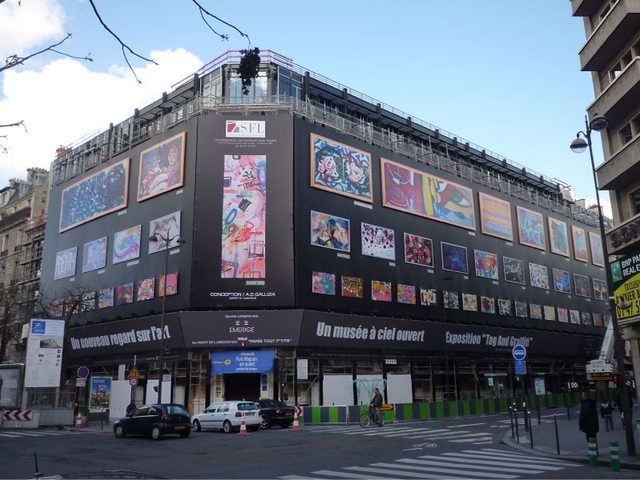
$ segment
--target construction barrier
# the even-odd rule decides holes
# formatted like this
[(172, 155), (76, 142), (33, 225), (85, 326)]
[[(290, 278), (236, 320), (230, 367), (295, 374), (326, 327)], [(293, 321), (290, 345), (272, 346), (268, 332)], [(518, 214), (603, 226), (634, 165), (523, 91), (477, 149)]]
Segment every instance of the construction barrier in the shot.
[(619, 446), (617, 441), (611, 439), (610, 444), (610, 462), (611, 468), (613, 472), (620, 472), (620, 463)]
[(588, 441), (588, 461), (589, 465), (594, 466), (598, 465), (597, 464), (597, 446), (596, 439), (594, 438), (589, 438)]

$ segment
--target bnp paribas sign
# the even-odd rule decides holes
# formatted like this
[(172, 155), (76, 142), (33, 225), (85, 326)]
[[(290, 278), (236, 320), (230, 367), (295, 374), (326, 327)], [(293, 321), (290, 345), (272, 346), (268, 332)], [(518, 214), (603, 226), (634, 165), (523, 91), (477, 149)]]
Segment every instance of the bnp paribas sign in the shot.
[(619, 319), (625, 319), (640, 316), (640, 253), (636, 253), (610, 263), (616, 308), (616, 314)]

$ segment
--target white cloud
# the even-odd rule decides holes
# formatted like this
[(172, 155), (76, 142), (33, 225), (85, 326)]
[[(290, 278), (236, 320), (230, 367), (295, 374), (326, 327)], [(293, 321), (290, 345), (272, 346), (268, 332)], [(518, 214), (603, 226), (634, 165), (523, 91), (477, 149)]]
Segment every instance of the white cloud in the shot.
[(8, 134), (9, 138), (0, 140), (10, 151), (6, 154), (0, 153), (0, 186), (5, 185), (9, 177), (24, 177), (26, 168), (33, 166), (48, 168), (55, 155), (55, 149), (61, 145), (69, 145), (86, 135), (107, 129), (110, 122), (117, 123), (131, 116), (135, 108), (141, 108), (158, 99), (164, 91), (170, 92), (171, 85), (186, 77), (202, 66), (202, 61), (184, 49), (162, 51), (152, 51), (150, 55), (159, 65), (149, 64), (142, 68), (137, 68), (136, 73), (143, 83), (139, 85), (126, 67), (112, 66), (105, 72), (92, 72), (81, 62), (66, 58), (53, 61), (36, 70), (16, 69), (6, 71), (4, 79), (4, 91), (0, 101), (1, 123), (24, 120), (28, 132), (18, 128), (3, 129), (3, 134)]
[(6, 0), (0, 7), (0, 58), (3, 62), (6, 57), (13, 54), (23, 55), (27, 53), (31, 53), (31, 49), (46, 41), (57, 41), (62, 39), (65, 35), (63, 28), (65, 17), (62, 7), (57, 0), (30, 0), (22, 1), (20, 7), (17, 0)]

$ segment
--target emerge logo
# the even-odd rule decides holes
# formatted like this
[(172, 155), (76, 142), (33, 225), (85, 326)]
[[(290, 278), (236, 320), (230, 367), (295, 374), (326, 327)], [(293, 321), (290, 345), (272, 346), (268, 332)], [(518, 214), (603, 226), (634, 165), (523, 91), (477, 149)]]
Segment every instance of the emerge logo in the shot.
[(226, 138), (265, 138), (266, 130), (266, 121), (233, 120), (226, 120)]

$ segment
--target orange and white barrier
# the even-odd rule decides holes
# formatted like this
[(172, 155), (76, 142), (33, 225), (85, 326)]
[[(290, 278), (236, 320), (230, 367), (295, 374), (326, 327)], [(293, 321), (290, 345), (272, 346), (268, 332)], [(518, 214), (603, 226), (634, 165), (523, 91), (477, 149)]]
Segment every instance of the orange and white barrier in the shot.
[(241, 422), (239, 434), (242, 435), (246, 435), (247, 433), (246, 424), (244, 419), (242, 419)]
[(293, 426), (293, 430), (296, 431), (300, 430), (299, 423), (298, 415), (297, 410), (294, 414)]

